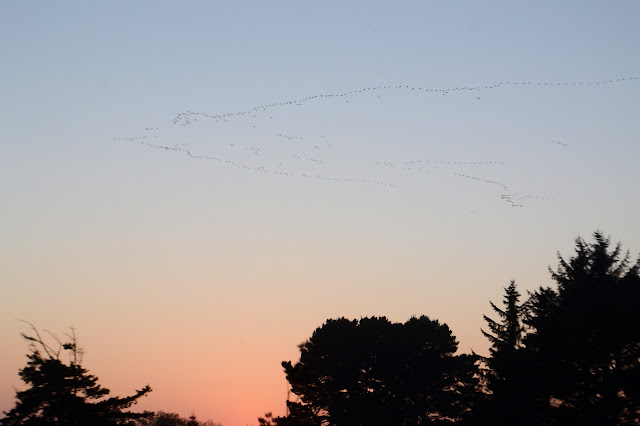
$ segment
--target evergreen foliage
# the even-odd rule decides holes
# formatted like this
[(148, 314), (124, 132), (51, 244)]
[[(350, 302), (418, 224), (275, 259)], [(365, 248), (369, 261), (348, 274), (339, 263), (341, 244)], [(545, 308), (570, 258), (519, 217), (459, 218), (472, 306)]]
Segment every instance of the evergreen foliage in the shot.
[[(78, 426), (93, 425), (97, 426), (130, 425), (135, 420), (151, 413), (135, 413), (124, 411), (137, 402), (139, 398), (151, 392), (151, 388), (147, 385), (129, 397), (109, 397), (110, 390), (98, 385), (98, 378), (90, 373), (81, 365), (83, 352), (77, 345), (77, 339), (73, 330), (65, 343), (53, 336), (59, 346), (55, 349), (45, 342), (36, 328), (31, 325), (33, 335), (21, 334), (30, 344), (30, 351), (27, 364), (19, 373), (20, 377), (28, 387), (16, 393), (16, 406), (6, 413), (0, 424), (4, 426)], [(62, 353), (69, 353), (69, 362), (64, 362), (61, 358)]]
[(483, 316), (489, 327), (490, 333), (481, 330), (484, 336), (488, 338), (492, 345), (490, 352), (492, 356), (502, 353), (509, 352), (515, 352), (520, 346), (523, 332), (523, 328), (521, 320), (523, 308), (518, 304), (521, 293), (517, 291), (515, 282), (513, 279), (505, 290), (505, 294), (503, 298), (504, 310), (500, 309), (492, 302), (490, 302), (491, 307), (498, 315), (501, 320), (499, 323), (485, 315)]
[(411, 319), (405, 323), (392, 323), (383, 317), (363, 318), (359, 321), (342, 318), (328, 321), (314, 332), (311, 338), (300, 346), (300, 361), (294, 365), (290, 362), (282, 363), (294, 393), (302, 398), (300, 403), (290, 403), (292, 413), (312, 410), (318, 423), (343, 426), (360, 425), (389, 425), (448, 424), (465, 418), (469, 413), (477, 387), (476, 357), (471, 355), (454, 355), (457, 349), (457, 341), (446, 325), (424, 316)]
[(169, 412), (160, 411), (150, 416), (136, 421), (136, 426), (222, 426), (222, 425), (211, 420), (199, 421), (194, 414), (185, 419), (178, 414)]
[(556, 271), (550, 268), (551, 276), (557, 284), (557, 290), (542, 288), (531, 294), (528, 302), (526, 323), (530, 329), (524, 340), (528, 362), (526, 368), (532, 372), (530, 384), (536, 398), (537, 412), (559, 424), (603, 425), (608, 424), (640, 424), (640, 302), (640, 259), (632, 264), (628, 253), (622, 255), (620, 243), (612, 248), (609, 239), (599, 232), (594, 232), (594, 243), (588, 243), (580, 238), (576, 239), (574, 255), (567, 261), (558, 253), (559, 265)]
[(317, 415), (311, 407), (311, 406), (303, 404), (297, 402), (287, 401), (288, 410), (289, 412), (287, 416), (279, 417), (274, 417), (271, 412), (265, 414), (265, 417), (258, 418), (259, 426), (322, 426), (325, 424), (322, 416)]
[(529, 411), (527, 402), (528, 386), (522, 351), (521, 352), (524, 329), (522, 320), (524, 315), (524, 306), (519, 303), (520, 295), (513, 279), (505, 290), (503, 301), (504, 309), (498, 308), (494, 303), (490, 302), (491, 307), (498, 315), (500, 321), (496, 321), (485, 315), (484, 316), (490, 331), (480, 330), (491, 343), (490, 352), (491, 356), (484, 359), (488, 368), (486, 372), (486, 385), (490, 396), (479, 405), (476, 417), (482, 419), (482, 423), (496, 425), (524, 425), (531, 424), (532, 415)]

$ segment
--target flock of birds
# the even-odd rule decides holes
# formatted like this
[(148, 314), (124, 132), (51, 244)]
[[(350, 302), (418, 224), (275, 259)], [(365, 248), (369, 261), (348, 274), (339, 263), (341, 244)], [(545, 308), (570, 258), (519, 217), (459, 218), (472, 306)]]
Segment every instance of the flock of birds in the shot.
[[(215, 126), (241, 125), (254, 131), (249, 137), (257, 137), (248, 146), (246, 137), (221, 143), (225, 149), (220, 149), (220, 142), (199, 148), (192, 147), (192, 141), (173, 144), (162, 143), (163, 137), (160, 127), (147, 127), (142, 135), (131, 137), (117, 137), (113, 140), (142, 144), (148, 148), (183, 154), (193, 160), (206, 160), (222, 165), (260, 174), (302, 178), (332, 182), (373, 184), (396, 189), (398, 184), (387, 179), (371, 178), (360, 176), (341, 176), (325, 166), (330, 162), (326, 155), (338, 142), (329, 140), (323, 135), (297, 135), (263, 124), (271, 121), (276, 113), (281, 115), (288, 108), (297, 108), (335, 100), (347, 102), (354, 97), (366, 94), (381, 99), (384, 93), (391, 91), (406, 91), (416, 94), (444, 95), (469, 92), (478, 100), (482, 91), (508, 87), (521, 87), (596, 86), (619, 83), (640, 79), (640, 77), (625, 77), (616, 79), (587, 82), (502, 82), (481, 86), (468, 86), (439, 89), (401, 85), (376, 86), (336, 93), (320, 94), (287, 101), (264, 104), (240, 111), (217, 114), (189, 110), (177, 114), (169, 123), (174, 133), (194, 128), (205, 123)], [(505, 165), (504, 161), (490, 160), (469, 161), (436, 159), (413, 159), (409, 161), (370, 161), (371, 166), (384, 169), (414, 173), (429, 173), (438, 168), (446, 168), (454, 176), (484, 185), (491, 185), (498, 190), (499, 200), (514, 208), (524, 207), (527, 200), (554, 200), (552, 196), (538, 196), (513, 192), (504, 182), (479, 176), (467, 169), (474, 168), (492, 168)], [(287, 151), (284, 156), (278, 151), (275, 159), (270, 156), (270, 146), (262, 141), (267, 138), (289, 142), (293, 152)], [(551, 140), (556, 146), (566, 148), (570, 144), (557, 140)], [(203, 152), (213, 150), (217, 152), (213, 154)], [(296, 161), (296, 166), (292, 167), (292, 161)], [(468, 211), (472, 213), (479, 213), (475, 210)]]
[(491, 85), (477, 86), (469, 86), (439, 89), (418, 87), (405, 85), (393, 85), (369, 87), (340, 93), (332, 93), (309, 96), (289, 101), (261, 105), (243, 111), (223, 113), (214, 115), (202, 112), (188, 111), (178, 114), (171, 122), (176, 125), (188, 126), (199, 119), (205, 118), (222, 122), (226, 122), (235, 117), (244, 116), (266, 111), (279, 107), (302, 106), (308, 102), (326, 99), (338, 99), (369, 92), (380, 92), (392, 90), (406, 90), (425, 93), (432, 93), (444, 95), (457, 92), (472, 92), (479, 93), (480, 91), (512, 86), (556, 87), (563, 86), (594, 86), (610, 84), (640, 79), (640, 77), (626, 77), (622, 78), (590, 82), (534, 82), (530, 81), (522, 82), (499, 82)]

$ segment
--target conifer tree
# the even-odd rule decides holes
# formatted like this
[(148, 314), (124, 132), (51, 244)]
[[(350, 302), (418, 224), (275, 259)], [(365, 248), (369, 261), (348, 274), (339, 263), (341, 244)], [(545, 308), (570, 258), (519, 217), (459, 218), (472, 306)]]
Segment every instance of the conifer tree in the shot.
[(532, 373), (530, 384), (536, 393), (539, 404), (538, 412), (547, 411), (546, 417), (560, 424), (602, 425), (607, 424), (640, 424), (640, 301), (640, 260), (632, 263), (628, 252), (623, 255), (620, 244), (612, 247), (609, 239), (598, 231), (593, 234), (595, 242), (590, 243), (580, 238), (575, 240), (575, 254), (567, 260), (558, 253), (559, 264), (557, 270), (549, 269), (558, 289), (542, 288), (531, 295), (528, 302), (529, 310), (526, 321), (530, 330), (524, 341), (529, 362), (527, 367)]
[[(0, 422), (4, 426), (83, 426), (87, 425), (98, 426), (127, 425), (133, 424), (133, 420), (143, 417), (152, 413), (135, 413), (123, 411), (136, 403), (140, 397), (152, 391), (147, 385), (129, 397), (108, 397), (110, 391), (98, 384), (98, 378), (81, 366), (83, 351), (77, 344), (77, 339), (73, 330), (65, 343), (51, 334), (58, 347), (53, 347), (46, 343), (37, 329), (31, 324), (33, 335), (22, 334), (23, 338), (29, 342), (31, 351), (27, 356), (28, 360), (26, 367), (20, 370), (19, 375), (28, 387), (16, 393), (16, 404)], [(65, 362), (62, 358), (63, 353), (69, 354), (69, 361)]]
[(490, 302), (491, 307), (498, 315), (501, 320), (499, 323), (485, 315), (483, 316), (489, 327), (490, 333), (481, 330), (484, 336), (488, 338), (492, 345), (490, 351), (492, 355), (502, 352), (513, 352), (518, 349), (521, 343), (523, 330), (521, 319), (522, 315), (522, 307), (518, 304), (520, 295), (516, 288), (515, 280), (512, 280), (509, 286), (505, 288), (505, 294), (503, 297), (504, 310), (499, 308), (492, 302)]
[(484, 319), (487, 323), (489, 331), (480, 330), (491, 343), (490, 352), (491, 356), (484, 359), (489, 369), (486, 373), (487, 385), (491, 395), (483, 414), (483, 422), (495, 425), (523, 425), (528, 424), (530, 417), (525, 407), (525, 399), (523, 395), (526, 391), (526, 380), (523, 374), (520, 349), (524, 330), (522, 320), (524, 309), (519, 302), (520, 296), (513, 279), (505, 290), (502, 309), (490, 302), (492, 309), (497, 313), (499, 320), (494, 320), (484, 314)]

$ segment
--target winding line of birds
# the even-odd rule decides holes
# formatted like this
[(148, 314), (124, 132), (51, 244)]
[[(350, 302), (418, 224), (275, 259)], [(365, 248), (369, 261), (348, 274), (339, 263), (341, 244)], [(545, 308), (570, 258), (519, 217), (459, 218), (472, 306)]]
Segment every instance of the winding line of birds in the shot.
[(482, 161), (476, 162), (454, 161), (430, 160), (412, 160), (401, 164), (406, 165), (420, 163), (430, 163), (437, 164), (458, 165), (504, 165), (504, 162), (498, 161)]
[(509, 189), (507, 186), (500, 182), (481, 178), (467, 175), (455, 172), (454, 175), (468, 179), (474, 180), (496, 185), (497, 185), (504, 189), (502, 190), (509, 191)]
[(190, 111), (179, 113), (172, 121), (172, 123), (187, 126), (201, 117), (215, 120), (228, 122), (230, 118), (244, 116), (266, 111), (278, 107), (301, 106), (310, 101), (329, 99), (337, 99), (359, 94), (394, 89), (402, 89), (415, 92), (430, 93), (446, 95), (450, 93), (461, 92), (479, 92), (483, 90), (488, 90), (511, 86), (547, 87), (572, 86), (594, 86), (611, 84), (640, 79), (640, 77), (622, 77), (622, 78), (594, 81), (548, 82), (535, 82), (531, 81), (519, 82), (506, 81), (488, 85), (470, 86), (437, 89), (418, 87), (406, 85), (398, 85), (376, 86), (359, 89), (341, 93), (332, 93), (309, 96), (294, 100), (260, 105), (244, 111), (224, 113), (214, 115), (202, 112)]
[[(284, 176), (300, 177), (308, 179), (315, 179), (332, 182), (364, 183), (369, 184), (374, 184), (397, 189), (397, 185), (373, 179), (349, 178), (340, 178), (323, 175), (318, 173), (314, 174), (306, 173), (286, 172), (278, 170), (279, 164), (274, 168), (267, 168), (263, 166), (258, 167), (254, 167), (231, 160), (212, 156), (192, 153), (189, 149), (185, 148), (186, 144), (174, 146), (157, 145), (143, 140), (142, 144), (151, 148), (167, 151), (181, 152), (193, 159), (200, 160), (209, 160), (218, 162), (218, 163), (244, 170), (269, 174)], [(313, 159), (303, 158), (310, 161), (319, 161)]]
[[(173, 125), (186, 127), (204, 119), (220, 123), (230, 123), (233, 119), (248, 116), (256, 119), (256, 114), (282, 107), (301, 106), (313, 101), (340, 99), (365, 93), (372, 93), (393, 90), (402, 90), (414, 92), (446, 95), (455, 92), (477, 92), (511, 86), (533, 86), (537, 87), (552, 86), (594, 86), (610, 84), (640, 79), (640, 77), (625, 77), (616, 79), (587, 82), (499, 82), (494, 84), (479, 86), (468, 86), (438, 89), (401, 85), (376, 86), (339, 93), (320, 94), (289, 101), (264, 104), (244, 111), (213, 114), (188, 110), (178, 114), (170, 121)], [(260, 166), (256, 167), (239, 162), (210, 155), (198, 154), (187, 148), (188, 143), (172, 146), (151, 143), (151, 140), (159, 138), (157, 134), (147, 134), (139, 137), (118, 137), (113, 140), (141, 143), (151, 148), (182, 153), (193, 159), (214, 161), (225, 165), (256, 172), (285, 176), (293, 176), (335, 182), (351, 182), (375, 184), (387, 187), (398, 187), (394, 184), (373, 179), (333, 177), (316, 173), (306, 173), (281, 170), (282, 162), (273, 167)], [(404, 162), (372, 162), (376, 166), (422, 172), (427, 172), (438, 167), (500, 166), (505, 164), (500, 161), (465, 161), (443, 160), (413, 160)], [(555, 198), (512, 193), (504, 183), (462, 173), (457, 172), (453, 175), (477, 182), (490, 184), (501, 188), (506, 194), (501, 194), (500, 199), (508, 203), (513, 207), (523, 207), (524, 200), (551, 200)], [(278, 132), (272, 134), (278, 138), (294, 142), (304, 142), (312, 145), (314, 150), (320, 150), (321, 146), (332, 147), (320, 136), (322, 144), (318, 143), (318, 138), (310, 138), (303, 136)], [(241, 146), (231, 143), (231, 147), (251, 152), (255, 158), (261, 155), (261, 147)], [(324, 164), (324, 160), (295, 154), (290, 158), (320, 165)], [(156, 132), (161, 129), (157, 127), (146, 127), (145, 132)], [(556, 140), (550, 142), (566, 148), (569, 144)], [(478, 213), (474, 209), (471, 213)]]

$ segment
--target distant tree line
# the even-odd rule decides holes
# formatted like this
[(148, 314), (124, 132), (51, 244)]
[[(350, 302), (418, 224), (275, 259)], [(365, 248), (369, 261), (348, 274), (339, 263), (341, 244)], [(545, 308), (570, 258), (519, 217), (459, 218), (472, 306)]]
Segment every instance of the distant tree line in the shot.
[(171, 413), (160, 411), (144, 418), (136, 421), (135, 426), (222, 426), (222, 425), (211, 420), (203, 421), (199, 421), (193, 413), (189, 418), (184, 418), (175, 413)]
[[(458, 342), (447, 325), (426, 316), (414, 317), (403, 323), (393, 323), (384, 317), (329, 319), (300, 346), (300, 360), (282, 362), (284, 371), (297, 400), (287, 402), (288, 414), (277, 418), (270, 413), (258, 419), (260, 426), (375, 426), (472, 425), (500, 426), (577, 425), (640, 425), (640, 258), (634, 261), (600, 232), (595, 232), (592, 244), (577, 237), (573, 256), (566, 260), (559, 253), (557, 269), (548, 268), (556, 287), (540, 287), (522, 300), (514, 280), (505, 288), (502, 304), (489, 303), (493, 313), (484, 317), (487, 326), (481, 331), (491, 345), (487, 358), (473, 354), (457, 354)], [(128, 397), (113, 397), (82, 365), (83, 354), (73, 330), (64, 341), (49, 333), (57, 345), (49, 346), (36, 327), (30, 324), (32, 332), (21, 336), (31, 344), (26, 366), (18, 372), (27, 389), (16, 392), (16, 404), (0, 421), (1, 426), (221, 426), (211, 421), (201, 422), (193, 415), (185, 419), (174, 413), (132, 412), (128, 409), (152, 390), (146, 385)]]
[(640, 259), (633, 261), (600, 232), (595, 232), (592, 244), (577, 237), (574, 255), (567, 260), (559, 254), (557, 270), (549, 269), (556, 288), (540, 287), (523, 301), (514, 280), (506, 287), (501, 307), (489, 302), (495, 317), (483, 316), (488, 326), (481, 331), (491, 344), (489, 356), (456, 355), (457, 341), (447, 326), (425, 316), (411, 319), (403, 324), (391, 322), (385, 318), (331, 319), (314, 331), (310, 339), (300, 346), (300, 360), (294, 364), (288, 361), (282, 363), (293, 393), (300, 399), (287, 402), (289, 414), (276, 418), (270, 413), (258, 420), (261, 426), (404, 426), (457, 424), (466, 425), (598, 425), (640, 425)]

